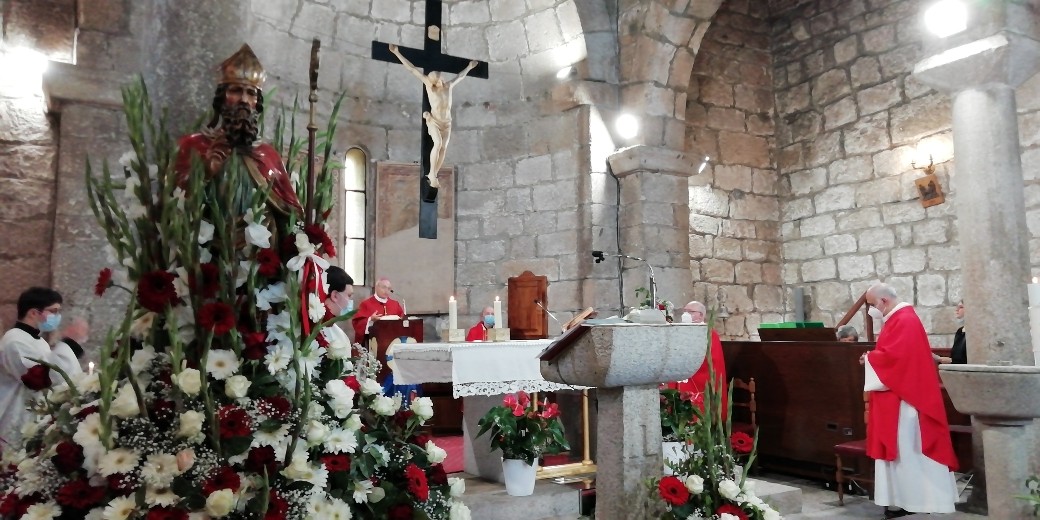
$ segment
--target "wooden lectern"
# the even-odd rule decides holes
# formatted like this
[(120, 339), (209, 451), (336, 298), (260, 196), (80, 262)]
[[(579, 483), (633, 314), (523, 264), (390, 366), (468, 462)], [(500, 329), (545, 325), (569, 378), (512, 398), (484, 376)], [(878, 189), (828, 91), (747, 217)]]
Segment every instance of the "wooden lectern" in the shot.
[[(376, 379), (381, 383), (391, 371), (386, 362), (386, 351), (394, 341), (403, 338), (413, 338), (408, 342), (423, 342), (423, 319), (393, 320), (373, 320), (366, 336), (368, 349), (375, 351), (382, 367)], [(403, 340), (398, 343), (406, 342)]]

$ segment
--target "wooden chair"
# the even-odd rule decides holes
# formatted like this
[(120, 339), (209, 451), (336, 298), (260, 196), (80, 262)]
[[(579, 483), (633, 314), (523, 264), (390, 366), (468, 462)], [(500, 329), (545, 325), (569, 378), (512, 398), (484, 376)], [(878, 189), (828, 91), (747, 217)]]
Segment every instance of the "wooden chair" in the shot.
[[(845, 475), (842, 456), (849, 460), (867, 458), (866, 438), (834, 445), (834, 449), (836, 460), (836, 468), (835, 477), (840, 505), (844, 505), (843, 501), (845, 482), (874, 485), (873, 464), (868, 464), (869, 472), (857, 473), (849, 475)], [(864, 408), (864, 424), (869, 424), (869, 392), (863, 392)]]
[[(757, 428), (757, 417), (756, 384), (754, 378), (750, 378), (747, 382), (740, 378), (733, 378), (731, 384), (733, 391), (733, 396), (731, 404), (732, 408), (741, 408), (746, 409), (751, 422), (743, 422), (733, 421), (732, 426), (732, 432), (743, 432), (753, 437)], [(746, 397), (746, 399), (739, 399), (742, 397)]]

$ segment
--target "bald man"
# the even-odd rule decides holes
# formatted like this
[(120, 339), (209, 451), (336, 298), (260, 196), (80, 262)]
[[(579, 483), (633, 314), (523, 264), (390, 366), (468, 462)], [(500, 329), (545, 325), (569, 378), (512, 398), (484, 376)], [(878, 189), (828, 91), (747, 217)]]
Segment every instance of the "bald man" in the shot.
[(373, 295), (363, 300), (360, 304), (357, 311), (351, 320), (355, 333), (355, 342), (363, 342), (367, 333), (372, 319), (379, 319), (385, 316), (392, 316), (403, 317), (404, 311), (400, 304), (390, 297), (392, 290), (392, 285), (389, 279), (384, 277), (379, 279), (374, 286)]
[(477, 324), (470, 328), (467, 334), (466, 339), (467, 342), (480, 341), (487, 341), (488, 329), (495, 327), (494, 315), (494, 311), (492, 307), (485, 307), (482, 312), (480, 320)]
[(914, 513), (952, 513), (958, 493), (953, 472), (957, 467), (957, 458), (953, 450), (939, 379), (925, 328), (912, 306), (899, 300), (894, 288), (880, 282), (867, 290), (866, 298), (871, 316), (882, 321), (883, 325), (874, 350), (864, 354), (859, 361), (865, 366), (865, 389), (870, 395), (866, 454), (875, 460), (875, 502), (882, 506), (897, 508), (886, 510), (886, 519)]

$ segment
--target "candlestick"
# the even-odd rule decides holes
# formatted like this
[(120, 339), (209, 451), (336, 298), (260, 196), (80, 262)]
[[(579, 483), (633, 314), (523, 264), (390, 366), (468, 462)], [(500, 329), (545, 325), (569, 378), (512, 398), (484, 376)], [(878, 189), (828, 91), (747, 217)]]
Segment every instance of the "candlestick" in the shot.
[(1032, 283), (1027, 285), (1029, 306), (1032, 307), (1040, 306), (1040, 284), (1037, 277), (1032, 277)]
[(457, 323), (457, 304), (456, 300), (454, 296), (450, 296), (448, 304), (448, 317), (449, 329), (453, 330), (458, 328)]
[(500, 298), (496, 294), (495, 299), (493, 306), (495, 327), (501, 328), (505, 328), (505, 325), (502, 320), (502, 310)]
[(94, 370), (94, 366), (95, 366), (94, 362), (89, 362), (88, 365), (88, 375), (92, 375)]

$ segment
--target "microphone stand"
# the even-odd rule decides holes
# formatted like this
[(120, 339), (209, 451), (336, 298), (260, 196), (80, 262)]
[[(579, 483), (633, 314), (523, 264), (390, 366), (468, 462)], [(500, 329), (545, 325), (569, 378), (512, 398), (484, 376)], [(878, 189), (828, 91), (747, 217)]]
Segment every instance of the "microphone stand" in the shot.
[(652, 265), (646, 260), (642, 258), (628, 255), (611, 253), (600, 251), (593, 251), (592, 254), (596, 263), (602, 262), (606, 256), (629, 259), (640, 261), (646, 264), (649, 271), (650, 293), (651, 307), (656, 309), (657, 303), (657, 286), (654, 271)]

